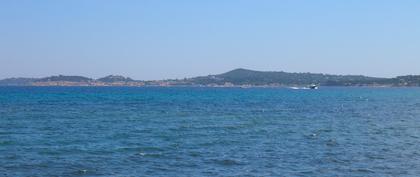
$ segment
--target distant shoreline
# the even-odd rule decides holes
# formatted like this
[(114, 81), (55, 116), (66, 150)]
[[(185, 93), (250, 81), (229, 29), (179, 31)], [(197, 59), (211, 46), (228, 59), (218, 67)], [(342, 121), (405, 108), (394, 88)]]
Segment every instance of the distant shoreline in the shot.
[[(134, 86), (127, 86), (123, 85), (119, 86), (102, 86), (80, 85), (75, 85), (67, 86), (55, 85), (57, 86), (51, 85), (47, 86), (29, 85), (0, 85), (0, 87), (28, 87), (49, 88), (59, 87), (66, 88), (72, 88), (70, 87), (78, 88), (76, 87), (83, 88), (112, 88), (112, 87), (116, 88), (120, 87), (137, 88), (234, 88), (243, 89), (264, 88), (272, 88), (298, 90), (311, 90), (307, 88), (292, 88), (295, 86), (249, 86), (245, 87), (237, 86), (208, 86), (186, 85), (182, 85), (160, 86), (156, 85)], [(320, 89), (325, 88), (420, 88), (420, 86), (320, 86)]]
[(82, 76), (67, 76), (61, 75), (42, 78), (11, 78), (0, 80), (0, 86), (89, 86), (96, 87), (119, 86), (141, 87), (144, 86), (158, 86), (165, 87), (172, 86), (217, 87), (238, 87), (242, 88), (255, 87), (307, 87), (310, 85), (327, 86), (343, 86), (348, 87), (352, 86), (359, 87), (420, 87), (420, 75), (414, 75), (400, 76), (393, 78), (381, 78), (358, 75), (339, 75), (308, 73), (292, 73), (280, 71), (256, 71), (244, 69), (236, 69), (228, 72), (216, 75), (201, 76), (189, 78), (181, 79), (153, 80), (149, 81), (135, 80), (127, 77), (116, 75), (111, 75), (98, 79), (94, 79)]

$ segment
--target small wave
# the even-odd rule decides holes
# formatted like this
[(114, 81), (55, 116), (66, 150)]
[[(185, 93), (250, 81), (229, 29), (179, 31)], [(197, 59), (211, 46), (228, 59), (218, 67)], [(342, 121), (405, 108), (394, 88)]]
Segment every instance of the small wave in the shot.
[(351, 170), (354, 172), (367, 173), (375, 173), (375, 171), (371, 169), (365, 168), (358, 168), (360, 169), (355, 169)]
[(85, 169), (80, 169), (82, 170), (78, 170), (78, 173), (81, 174), (85, 174), (89, 171)]
[(216, 163), (220, 165), (227, 166), (241, 165), (243, 164), (235, 160), (231, 159), (224, 159), (222, 160), (214, 160), (215, 162)]
[(16, 143), (13, 141), (0, 141), (0, 146), (12, 145)]
[(306, 90), (310, 88), (305, 87), (289, 87), (290, 89), (297, 90)]
[(136, 154), (142, 156), (148, 155), (146, 153), (140, 152)]
[(326, 144), (328, 146), (338, 146), (338, 142), (335, 140), (331, 139), (327, 141)]

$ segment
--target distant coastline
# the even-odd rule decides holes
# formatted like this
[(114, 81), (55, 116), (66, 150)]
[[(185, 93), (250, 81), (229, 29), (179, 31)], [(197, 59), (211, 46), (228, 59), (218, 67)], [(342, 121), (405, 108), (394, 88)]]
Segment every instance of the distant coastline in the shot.
[(118, 86), (140, 87), (147, 86), (159, 86), (163, 87), (180, 86), (211, 87), (238, 87), (242, 88), (255, 87), (298, 87), (307, 86), (311, 84), (316, 84), (322, 86), (353, 86), (358, 87), (362, 86), (375, 87), (420, 87), (420, 75), (414, 75), (400, 76), (393, 78), (385, 78), (371, 77), (359, 75), (335, 75), (327, 74), (305, 73), (292, 73), (280, 71), (256, 71), (244, 69), (236, 69), (222, 74), (203, 76), (181, 79), (155, 80), (151, 81), (135, 80), (127, 77), (116, 75), (110, 75), (102, 78), (96, 79), (80, 76), (67, 76), (61, 75), (42, 78), (9, 78), (0, 80), (0, 86), (91, 86), (95, 87)]

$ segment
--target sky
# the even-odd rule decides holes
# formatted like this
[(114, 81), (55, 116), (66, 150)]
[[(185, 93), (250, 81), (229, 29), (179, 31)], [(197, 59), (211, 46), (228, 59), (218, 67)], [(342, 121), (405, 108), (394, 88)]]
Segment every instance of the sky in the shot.
[(0, 0), (0, 78), (17, 77), (44, 77), (52, 75), (80, 75), (95, 78), (116, 74), (144, 80), (179, 78), (223, 73), (236, 68), (243, 68), (266, 71), (308, 72), (336, 74), (359, 74), (380, 77), (391, 77), (410, 74), (420, 74), (420, 0), (349, 0), (345, 1), (327, 0), (216, 0), (207, 1), (187, 0), (71, 0), (64, 1), (47, 0)]

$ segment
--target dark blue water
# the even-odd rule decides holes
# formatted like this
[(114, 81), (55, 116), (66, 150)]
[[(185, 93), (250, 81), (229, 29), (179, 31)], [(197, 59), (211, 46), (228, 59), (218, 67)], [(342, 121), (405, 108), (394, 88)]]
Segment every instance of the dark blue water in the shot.
[(420, 176), (420, 88), (322, 88), (317, 90), (264, 89), (214, 88), (134, 88), (64, 87), (1, 87), (0, 92), (0, 176), (264, 176)]

